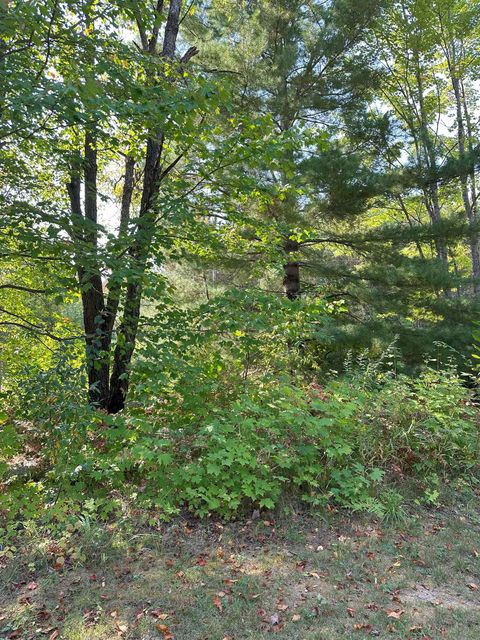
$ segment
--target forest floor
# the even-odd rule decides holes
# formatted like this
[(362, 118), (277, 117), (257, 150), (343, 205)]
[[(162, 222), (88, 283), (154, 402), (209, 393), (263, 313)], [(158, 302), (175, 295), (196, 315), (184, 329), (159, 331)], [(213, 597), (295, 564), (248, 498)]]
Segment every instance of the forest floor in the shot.
[(400, 523), (385, 525), (364, 517), (335, 513), (322, 517), (298, 515), (275, 522), (262, 516), (240, 523), (198, 522), (180, 518), (156, 531), (148, 530), (122, 535), (118, 527), (102, 527), (88, 521), (74, 540), (84, 559), (79, 567), (68, 559), (51, 561), (54, 542), (34, 541), (14, 558), (2, 560), (0, 571), (0, 637), (9, 639), (84, 640), (257, 640), (274, 637), (292, 640), (325, 640), (375, 638), (479, 640), (480, 636), (480, 499), (470, 494), (468, 501), (460, 497), (447, 508), (417, 509)]

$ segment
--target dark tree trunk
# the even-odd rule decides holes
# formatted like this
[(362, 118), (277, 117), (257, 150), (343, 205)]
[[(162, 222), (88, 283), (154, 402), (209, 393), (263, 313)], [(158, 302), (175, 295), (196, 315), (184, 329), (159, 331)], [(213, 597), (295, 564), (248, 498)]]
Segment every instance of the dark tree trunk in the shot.
[(112, 372), (110, 380), (110, 393), (108, 407), (109, 413), (115, 413), (123, 409), (129, 386), (129, 367), (134, 350), (140, 314), (143, 284), (142, 282), (155, 226), (155, 215), (152, 210), (158, 187), (161, 169), (162, 135), (156, 140), (150, 139), (147, 143), (147, 148), (141, 204), (136, 234), (130, 253), (131, 267), (136, 273), (134, 280), (127, 285), (122, 322), (118, 330), (117, 342), (114, 353)]
[[(300, 296), (300, 267), (298, 261), (288, 261), (283, 265), (284, 273), (284, 277), (283, 282), (285, 295), (291, 300), (294, 300)], [(298, 251), (299, 246), (297, 241), (289, 239), (287, 239), (284, 244), (284, 251), (288, 258), (294, 252)]]
[(109, 382), (108, 345), (105, 332), (104, 299), (102, 279), (98, 263), (97, 248), (97, 156), (95, 134), (89, 129), (85, 134), (84, 155), (84, 199), (85, 215), (82, 214), (81, 199), (81, 182), (78, 174), (71, 176), (70, 182), (67, 186), (70, 200), (74, 237), (78, 247), (76, 258), (76, 264), (81, 293), (86, 351), (86, 361), (89, 390), (88, 391), (89, 402), (94, 405), (105, 408), (108, 400)]
[[(127, 285), (122, 323), (119, 328), (117, 342), (114, 353), (112, 373), (110, 380), (110, 393), (108, 405), (109, 412), (115, 413), (123, 409), (129, 386), (129, 370), (137, 336), (141, 305), (144, 275), (155, 228), (155, 215), (153, 208), (158, 191), (161, 177), (161, 165), (163, 145), (163, 131), (153, 133), (147, 144), (142, 197), (136, 234), (130, 253), (131, 264), (135, 272), (135, 279)], [(162, 58), (174, 58), (180, 21), (182, 0), (171, 0), (165, 29), (162, 53)], [(153, 55), (156, 47), (156, 37), (155, 32), (148, 44), (148, 51)]]

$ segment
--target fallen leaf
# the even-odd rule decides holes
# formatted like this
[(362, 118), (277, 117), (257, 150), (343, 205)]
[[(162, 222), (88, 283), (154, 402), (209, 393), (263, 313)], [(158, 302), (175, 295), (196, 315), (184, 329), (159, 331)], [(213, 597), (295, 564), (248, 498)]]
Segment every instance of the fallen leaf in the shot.
[(159, 609), (155, 609), (150, 612), (150, 615), (160, 620), (164, 620), (168, 618), (170, 614), (164, 613)]
[(125, 634), (127, 632), (128, 628), (128, 624), (124, 622), (116, 622), (115, 624), (115, 628), (118, 634), (121, 635)]
[(469, 589), (473, 591), (477, 591), (479, 588), (477, 584), (472, 582), (467, 585)]
[(170, 630), (168, 626), (163, 624), (156, 624), (155, 626), (158, 631), (163, 634), (163, 640), (174, 640), (174, 637)]
[(299, 622), (297, 621), (301, 620), (301, 616), (298, 614), (294, 614), (292, 617), (292, 622)]
[(272, 625), (274, 626), (279, 624), (279, 615), (276, 613), (272, 615), (270, 619)]
[(357, 630), (363, 630), (368, 632), (368, 633), (372, 631), (373, 628), (371, 624), (365, 624), (359, 623), (354, 625), (354, 629)]
[(217, 594), (216, 596), (213, 597), (213, 603), (216, 608), (221, 612), (223, 611), (223, 607), (220, 599)]
[(404, 610), (386, 610), (387, 616), (389, 618), (400, 619), (400, 617), (404, 614)]
[(354, 609), (349, 607), (349, 608), (346, 609), (347, 613), (350, 618), (353, 618), (355, 615), (355, 611)]
[(48, 640), (55, 640), (58, 638), (59, 634), (59, 630), (57, 629), (55, 629), (50, 635), (48, 638)]
[(33, 581), (27, 584), (27, 589), (29, 590), (33, 590), (37, 589), (38, 585), (35, 581)]

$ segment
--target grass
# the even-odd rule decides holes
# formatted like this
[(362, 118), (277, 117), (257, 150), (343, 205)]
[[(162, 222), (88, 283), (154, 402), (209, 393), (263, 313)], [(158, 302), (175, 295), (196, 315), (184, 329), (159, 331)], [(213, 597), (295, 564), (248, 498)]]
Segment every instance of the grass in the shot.
[(298, 515), (276, 521), (264, 518), (232, 524), (194, 522), (180, 519), (157, 530), (132, 530), (89, 524), (72, 538), (80, 560), (73, 561), (67, 553), (64, 564), (57, 562), (62, 545), (32, 537), (30, 544), (8, 560), (4, 558), (0, 574), (0, 637), (9, 639), (130, 640), (259, 640), (274, 637), (291, 640), (332, 640), (376, 637), (421, 640), (435, 639), (479, 640), (480, 630), (480, 498), (471, 494), (468, 500), (457, 496), (455, 503), (442, 509), (418, 509), (400, 523), (385, 525), (357, 516), (335, 513), (326, 516)]

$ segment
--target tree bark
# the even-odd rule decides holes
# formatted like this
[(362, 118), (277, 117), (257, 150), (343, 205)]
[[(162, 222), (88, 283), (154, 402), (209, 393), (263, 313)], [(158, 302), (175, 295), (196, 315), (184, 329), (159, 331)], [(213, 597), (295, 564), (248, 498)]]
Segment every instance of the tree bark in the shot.
[[(300, 267), (298, 261), (288, 261), (283, 265), (284, 274), (283, 285), (285, 294), (290, 300), (294, 300), (299, 297), (301, 292), (300, 285)], [(287, 239), (284, 244), (284, 251), (288, 259), (291, 254), (298, 251), (299, 245), (296, 240)]]
[[(127, 285), (122, 322), (119, 328), (114, 355), (112, 373), (110, 380), (110, 393), (108, 405), (109, 412), (115, 413), (123, 409), (129, 386), (129, 370), (137, 336), (141, 305), (144, 275), (155, 228), (155, 215), (153, 208), (159, 189), (163, 143), (163, 131), (152, 132), (147, 144), (142, 196), (136, 235), (130, 253), (131, 262), (135, 275)], [(161, 56), (165, 59), (174, 59), (180, 20), (182, 0), (170, 0)], [(148, 52), (154, 56), (158, 31), (153, 33), (148, 45)], [(160, 9), (163, 3), (159, 3)]]

